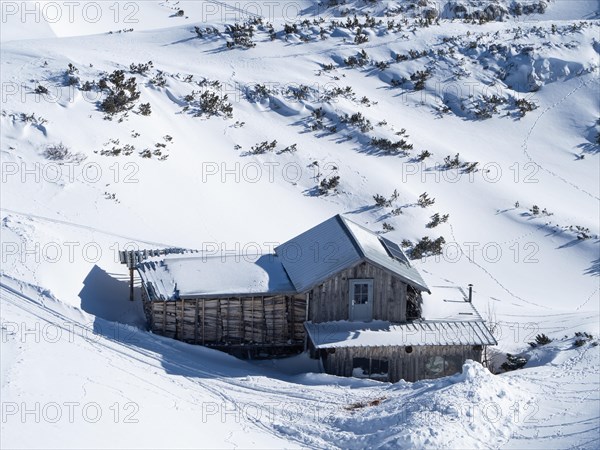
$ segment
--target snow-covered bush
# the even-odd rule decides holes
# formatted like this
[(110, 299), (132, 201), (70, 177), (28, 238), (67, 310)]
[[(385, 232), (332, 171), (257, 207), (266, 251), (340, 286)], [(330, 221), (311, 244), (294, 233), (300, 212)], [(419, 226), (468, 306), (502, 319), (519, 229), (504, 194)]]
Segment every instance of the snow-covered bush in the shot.
[(394, 201), (398, 200), (399, 195), (398, 191), (395, 189), (389, 199), (379, 194), (374, 195), (373, 198), (375, 202), (375, 205), (379, 207), (390, 207), (392, 206)]
[(515, 355), (508, 353), (507, 356), (507, 361), (501, 365), (501, 369), (505, 371), (505, 372), (512, 371), (520, 369), (526, 365), (527, 361), (525, 357)]
[(524, 99), (517, 99), (515, 102), (516, 107), (519, 109), (519, 112), (522, 118), (523, 117), (527, 114), (525, 113), (535, 110), (538, 106), (534, 102), (523, 98)]
[(149, 83), (154, 86), (158, 87), (162, 87), (166, 86), (167, 81), (165, 75), (162, 71), (159, 70), (157, 74), (153, 77), (150, 79)]
[(116, 70), (107, 77), (101, 80), (99, 84), (102, 90), (107, 90), (107, 97), (101, 102), (100, 109), (109, 115), (114, 115), (132, 109), (136, 101), (140, 98), (140, 93), (137, 89), (137, 85), (135, 77), (125, 79), (125, 73), (121, 70)]
[(322, 179), (319, 185), (318, 189), (320, 194), (323, 195), (328, 194), (330, 190), (335, 190), (339, 184), (340, 178), (340, 176), (336, 175), (326, 178)]
[(423, 90), (425, 87), (425, 81), (431, 77), (431, 71), (427, 70), (422, 70), (424, 71), (418, 71), (412, 74), (410, 78), (412, 82), (413, 80), (415, 90)]
[(460, 159), (459, 157), (459, 153), (457, 153), (453, 158), (449, 155), (444, 158), (444, 167), (447, 169), (459, 168), (461, 165)]
[(574, 346), (576, 347), (580, 347), (584, 345), (588, 342), (593, 340), (593, 335), (590, 334), (586, 332), (575, 332), (575, 337), (577, 338), (574, 342)]
[(226, 45), (228, 49), (238, 48), (242, 48), (246, 49), (255, 47), (257, 45), (252, 40), (255, 29), (251, 23), (245, 22), (241, 24), (237, 23), (233, 25), (225, 25), (225, 33), (229, 36), (230, 40), (227, 41)]
[(288, 146), (281, 150), (277, 152), (277, 154), (290, 153), (295, 153), (297, 150), (297, 144), (295, 143), (293, 144)]
[(43, 95), (44, 94), (48, 94), (49, 92), (49, 90), (44, 86), (40, 84), (35, 88), (34, 92), (37, 94)]
[(207, 89), (201, 92), (193, 91), (184, 97), (184, 99), (188, 104), (184, 109), (193, 113), (194, 117), (202, 117), (209, 118), (215, 116), (221, 116), (225, 118), (233, 118), (233, 106), (228, 100), (228, 94), (221, 95), (211, 89)]
[(435, 202), (435, 198), (430, 198), (426, 191), (419, 196), (417, 203), (419, 207), (425, 208), (434, 204)]
[(130, 71), (131, 73), (143, 75), (147, 72), (153, 67), (153, 62), (151, 61), (146, 62), (148, 63), (141, 63), (137, 64), (133, 63), (130, 66)]
[(427, 158), (433, 155), (432, 154), (432, 153), (427, 150), (423, 150), (417, 155), (416, 160), (421, 162), (425, 160)]
[(42, 155), (47, 159), (52, 161), (63, 162), (81, 162), (87, 157), (81, 153), (72, 153), (68, 147), (61, 142), (57, 144), (53, 144), (46, 147)]
[(271, 152), (276, 148), (277, 144), (277, 140), (274, 140), (270, 142), (268, 141), (264, 141), (251, 147), (251, 151), (249, 153), (253, 155), (257, 155), (264, 154), (268, 152)]
[(151, 113), (151, 107), (150, 103), (144, 103), (139, 105), (139, 113), (144, 116), (149, 116)]
[(373, 127), (370, 120), (363, 116), (362, 113), (358, 112), (351, 115), (345, 114), (344, 116), (340, 117), (340, 121), (354, 126), (360, 129), (360, 131), (364, 133), (373, 130)]
[(344, 62), (347, 66), (352, 67), (356, 66), (360, 67), (364, 66), (368, 63), (370, 59), (369, 59), (368, 55), (364, 49), (363, 49), (355, 56), (351, 56), (345, 59), (344, 58)]
[(354, 42), (355, 44), (359, 45), (365, 43), (369, 41), (368, 35), (364, 33), (362, 29), (358, 28), (355, 35)]
[(383, 230), (383, 232), (387, 232), (395, 230), (395, 227), (387, 222), (384, 222), (382, 226)]
[(428, 228), (434, 228), (439, 225), (447, 222), (449, 218), (449, 214), (441, 215), (441, 217), (439, 213), (436, 213), (430, 217), (430, 222), (425, 226)]
[(419, 259), (427, 256), (438, 255), (442, 253), (443, 247), (446, 241), (443, 237), (439, 237), (433, 240), (426, 236), (420, 239), (418, 243), (410, 250), (410, 255), (411, 259)]
[(398, 141), (393, 142), (388, 139), (382, 138), (371, 138), (371, 145), (376, 148), (386, 153), (391, 153), (406, 152), (413, 149), (413, 145), (408, 143), (406, 140), (402, 139)]

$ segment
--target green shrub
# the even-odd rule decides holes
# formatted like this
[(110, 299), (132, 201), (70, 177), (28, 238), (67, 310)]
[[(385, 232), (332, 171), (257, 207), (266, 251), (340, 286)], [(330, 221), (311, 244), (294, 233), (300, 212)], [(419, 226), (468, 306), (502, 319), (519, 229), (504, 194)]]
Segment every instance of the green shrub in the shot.
[(329, 191), (334, 189), (339, 185), (340, 177), (336, 175), (335, 175), (328, 178), (330, 179), (325, 178), (320, 182), (319, 187), (319, 192), (322, 196), (330, 192)]
[(144, 116), (149, 116), (151, 113), (151, 107), (150, 103), (144, 103), (139, 106), (139, 113)]
[(445, 223), (449, 220), (449, 215), (447, 214), (440, 216), (440, 213), (436, 213), (430, 217), (430, 222), (425, 226), (428, 228), (434, 228), (440, 224)]
[(151, 61), (146, 62), (148, 63), (142, 63), (136, 64), (132, 63), (130, 66), (130, 72), (136, 74), (144, 75), (147, 72), (153, 67), (153, 62)]
[(251, 147), (251, 151), (248, 153), (255, 155), (265, 154), (265, 153), (273, 151), (276, 148), (277, 144), (277, 140), (270, 141), (272, 142), (265, 141), (259, 144), (257, 144)]
[(412, 249), (410, 252), (411, 259), (419, 259), (423, 257), (437, 255), (441, 254), (446, 240), (442, 237), (432, 240), (428, 237), (423, 237)]
[(417, 203), (420, 207), (425, 208), (434, 204), (435, 202), (435, 198), (430, 198), (426, 191), (419, 196)]
[(126, 79), (123, 70), (116, 70), (105, 79), (101, 79), (101, 83), (108, 91), (108, 95), (100, 105), (100, 109), (109, 115), (112, 115), (130, 110), (139, 98), (141, 93), (137, 90), (137, 84), (134, 76)]
[(543, 334), (538, 334), (535, 339), (535, 342), (529, 342), (529, 345), (534, 348), (538, 346), (548, 344), (553, 341), (547, 335)]
[(501, 365), (501, 369), (507, 372), (516, 370), (520, 369), (526, 365), (527, 359), (521, 356), (516, 356), (509, 353), (507, 355), (507, 361)]
[(49, 92), (49, 91), (46, 87), (42, 85), (38, 85), (35, 89), (34, 92), (37, 94), (43, 95), (44, 94), (48, 94)]

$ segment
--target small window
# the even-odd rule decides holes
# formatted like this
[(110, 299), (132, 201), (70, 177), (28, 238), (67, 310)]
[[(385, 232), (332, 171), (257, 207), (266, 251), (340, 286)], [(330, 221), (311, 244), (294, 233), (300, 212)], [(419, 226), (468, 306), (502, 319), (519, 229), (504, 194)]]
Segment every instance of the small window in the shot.
[(388, 372), (388, 361), (386, 360), (380, 360), (372, 359), (371, 362), (371, 376), (387, 376)]
[(445, 375), (451, 375), (462, 372), (463, 359), (459, 356), (453, 355), (455, 356), (445, 356)]
[(352, 376), (359, 378), (371, 378), (381, 380), (388, 380), (389, 364), (387, 360), (383, 360), (366, 358), (353, 358), (353, 369)]
[(354, 293), (353, 304), (360, 305), (367, 304), (369, 300), (369, 283), (354, 283)]
[(425, 363), (425, 375), (432, 377), (439, 377), (444, 375), (444, 356), (432, 356), (427, 359)]
[(455, 355), (453, 356), (432, 356), (426, 359), (425, 362), (424, 372), (427, 377), (435, 378), (455, 374), (461, 372), (463, 361), (461, 357)]
[(370, 373), (370, 362), (369, 358), (353, 358), (353, 371), (352, 376), (361, 378), (368, 377)]

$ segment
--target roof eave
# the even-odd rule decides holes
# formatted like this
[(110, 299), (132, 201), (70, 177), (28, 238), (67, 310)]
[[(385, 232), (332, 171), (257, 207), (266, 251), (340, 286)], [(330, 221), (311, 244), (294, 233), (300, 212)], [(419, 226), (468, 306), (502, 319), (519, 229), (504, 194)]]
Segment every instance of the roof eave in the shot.
[(273, 292), (245, 293), (231, 293), (209, 294), (193, 294), (179, 295), (176, 300), (210, 299), (237, 298), (265, 297), (288, 296), (302, 294), (297, 291), (275, 291)]

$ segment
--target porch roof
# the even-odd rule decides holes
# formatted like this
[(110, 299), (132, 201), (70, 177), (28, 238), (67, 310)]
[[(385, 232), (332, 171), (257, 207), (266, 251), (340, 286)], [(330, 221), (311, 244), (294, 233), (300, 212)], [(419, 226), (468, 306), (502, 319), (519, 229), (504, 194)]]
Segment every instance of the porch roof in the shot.
[(417, 321), (399, 324), (386, 321), (358, 322), (343, 321), (336, 321), (332, 322), (318, 323), (306, 322), (305, 327), (314, 346), (319, 349), (328, 348), (351, 347), (412, 346), (471, 345), (496, 345), (497, 343), (483, 321)]

